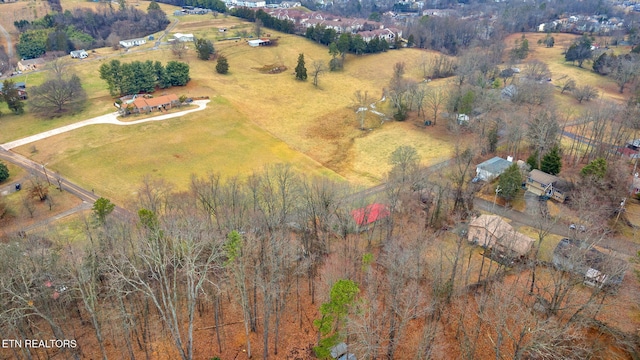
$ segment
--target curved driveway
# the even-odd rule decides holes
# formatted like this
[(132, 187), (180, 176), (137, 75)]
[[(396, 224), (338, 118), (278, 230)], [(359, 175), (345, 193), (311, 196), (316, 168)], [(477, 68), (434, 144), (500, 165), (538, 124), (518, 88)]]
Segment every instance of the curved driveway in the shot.
[(44, 139), (53, 136), (57, 135), (89, 125), (102, 124), (110, 124), (124, 126), (134, 125), (147, 122), (156, 121), (160, 121), (185, 115), (194, 112), (203, 110), (210, 100), (197, 100), (192, 103), (198, 106), (197, 108), (173, 113), (165, 114), (149, 118), (128, 122), (123, 122), (117, 119), (118, 112), (111, 113), (57, 128), (34, 135), (0, 145), (0, 148), (7, 150)]

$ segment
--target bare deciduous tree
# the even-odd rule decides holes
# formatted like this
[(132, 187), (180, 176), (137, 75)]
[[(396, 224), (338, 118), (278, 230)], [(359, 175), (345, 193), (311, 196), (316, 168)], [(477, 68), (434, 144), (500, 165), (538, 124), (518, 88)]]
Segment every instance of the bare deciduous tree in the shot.
[(186, 42), (181, 41), (177, 39), (172, 42), (171, 47), (172, 54), (180, 59), (181, 59), (185, 56), (188, 51), (188, 48)]
[(313, 66), (312, 75), (311, 73), (313, 80), (313, 86), (318, 87), (319, 78), (322, 73), (326, 72), (327, 68), (325, 64), (322, 60), (315, 60), (312, 65)]

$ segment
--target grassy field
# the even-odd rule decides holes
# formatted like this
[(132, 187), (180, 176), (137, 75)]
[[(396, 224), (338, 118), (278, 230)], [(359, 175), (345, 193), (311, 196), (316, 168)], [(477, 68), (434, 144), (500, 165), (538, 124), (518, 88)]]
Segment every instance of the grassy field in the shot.
[[(268, 163), (285, 162), (294, 164), (303, 171), (343, 178), (360, 185), (372, 185), (382, 180), (389, 169), (388, 157), (397, 146), (408, 144), (416, 147), (424, 165), (440, 162), (451, 156), (454, 144), (468, 140), (448, 133), (442, 120), (434, 127), (419, 127), (420, 120), (381, 123), (379, 118), (369, 114), (366, 131), (359, 130), (354, 107), (354, 93), (358, 90), (368, 92), (371, 103), (380, 100), (392, 74), (395, 62), (405, 62), (407, 69), (407, 77), (422, 81), (421, 61), (436, 54), (415, 49), (395, 50), (380, 54), (360, 56), (348, 55), (344, 71), (322, 73), (317, 89), (308, 81), (302, 82), (294, 80), (293, 71), (299, 54), (303, 52), (309, 72), (314, 61), (328, 62), (328, 49), (298, 36), (283, 34), (266, 29), (267, 34), (278, 43), (274, 46), (253, 48), (248, 46), (245, 39), (221, 41), (244, 31), (251, 32), (253, 25), (232, 17), (187, 15), (179, 17), (177, 26), (170, 32), (185, 32), (213, 40), (217, 52), (229, 58), (230, 74), (222, 75), (215, 73), (215, 61), (200, 61), (192, 48), (183, 60), (190, 64), (192, 81), (186, 86), (163, 91), (188, 96), (209, 96), (213, 99), (207, 110), (164, 122), (121, 128), (103, 125), (82, 129), (35, 143), (37, 152), (32, 152), (34, 145), (26, 145), (16, 150), (62, 173), (88, 188), (92, 188), (122, 203), (133, 195), (144, 174), (166, 178), (185, 189), (191, 173), (202, 174), (212, 171), (228, 175), (246, 174)], [(68, 61), (81, 79), (90, 96), (89, 106), (82, 112), (73, 116), (51, 120), (38, 120), (27, 114), (20, 116), (5, 116), (0, 123), (0, 143), (113, 111), (106, 85), (96, 74), (101, 63), (115, 59), (125, 62), (152, 59), (173, 60), (174, 56), (166, 46), (154, 51), (148, 44), (125, 53), (108, 48), (98, 49), (85, 61)], [(544, 34), (527, 34), (533, 49), (531, 57), (543, 59), (549, 64), (554, 79), (567, 74), (581, 81), (597, 83), (613, 99), (617, 93), (616, 88), (588, 70), (564, 63), (562, 49), (574, 37), (558, 34), (555, 48), (538, 47), (535, 43)], [(39, 72), (15, 78), (32, 86), (42, 82), (46, 74)], [(283, 66), (286, 70), (276, 74), (264, 74), (260, 69), (274, 65)], [(162, 5), (172, 20), (174, 7)], [(377, 107), (383, 111), (389, 104), (379, 103)], [(139, 8), (146, 9), (148, 2), (139, 2)], [(219, 32), (218, 28), (228, 28), (226, 33)], [(567, 103), (574, 100), (563, 95)], [(67, 7), (76, 0), (68, 0)]]
[[(558, 86), (561, 79), (566, 76), (574, 79), (578, 86), (589, 85), (599, 88), (602, 98), (617, 101), (625, 101), (625, 95), (618, 92), (618, 88), (614, 81), (607, 77), (599, 75), (592, 71), (591, 66), (591, 62), (585, 62), (582, 69), (569, 62), (565, 62), (563, 52), (580, 36), (569, 34), (553, 34), (555, 41), (554, 47), (548, 48), (543, 45), (538, 45), (537, 41), (544, 38), (547, 35), (543, 33), (527, 33), (526, 36), (529, 42), (530, 53), (526, 61), (536, 59), (545, 62), (548, 66), (551, 72), (552, 84)], [(559, 108), (566, 104), (578, 105), (578, 101), (569, 95), (560, 95), (558, 90), (556, 97)], [(513, 45), (515, 40), (520, 38), (522, 34), (513, 34), (505, 40), (508, 47)], [(605, 43), (607, 38), (596, 38), (596, 43)]]
[(553, 251), (557, 245), (562, 239), (562, 237), (558, 235), (550, 234), (545, 236), (544, 240), (540, 243), (539, 234), (538, 230), (534, 228), (526, 226), (522, 226), (517, 229), (517, 231), (524, 234), (532, 239), (536, 240), (535, 247), (540, 247), (538, 255), (538, 259), (545, 261), (551, 261), (553, 257)]
[[(365, 185), (378, 183), (389, 169), (388, 156), (398, 145), (410, 143), (417, 148), (425, 164), (442, 161), (450, 155), (455, 139), (444, 128), (444, 124), (428, 128), (417, 127), (415, 121), (379, 123), (375, 116), (370, 116), (371, 131), (359, 131), (352, 98), (356, 90), (368, 91), (371, 102), (379, 100), (392, 74), (394, 62), (404, 61), (407, 65), (407, 76), (420, 80), (421, 72), (418, 65), (422, 57), (432, 53), (408, 49), (367, 56), (348, 56), (344, 72), (322, 74), (318, 89), (309, 82), (301, 82), (294, 80), (293, 71), (299, 53), (303, 53), (309, 70), (314, 60), (329, 61), (328, 49), (297, 36), (269, 32), (271, 37), (278, 40), (278, 46), (251, 48), (243, 41), (215, 41), (216, 50), (229, 58), (230, 74), (223, 76), (215, 72), (215, 62), (198, 61), (192, 49), (183, 60), (190, 64), (192, 80), (187, 86), (168, 90), (179, 95), (213, 97), (207, 110), (167, 122), (123, 128), (100, 126), (82, 129), (35, 143), (38, 152), (32, 153), (32, 145), (26, 145), (15, 150), (64, 174), (88, 188), (93, 188), (122, 203), (131, 197), (145, 174), (166, 178), (185, 189), (191, 173), (203, 174), (213, 171), (229, 175), (246, 174), (267, 164), (277, 162), (293, 163), (303, 172), (329, 175)], [(5, 142), (73, 122), (113, 111), (105, 83), (97, 77), (97, 69), (104, 62), (114, 58), (125, 61), (174, 58), (168, 48), (152, 51), (141, 47), (127, 53), (101, 48), (86, 61), (69, 62), (90, 94), (90, 104), (83, 112), (72, 117), (50, 120), (37, 120), (28, 115), (4, 117), (0, 124), (0, 141)], [(231, 34), (240, 29), (250, 30), (252, 25), (231, 17), (183, 16), (173, 32), (188, 32), (214, 40), (221, 36), (217, 28), (226, 27)], [(274, 64), (286, 66), (287, 70), (278, 74), (263, 74), (258, 69)], [(43, 72), (23, 76), (32, 86), (44, 80)], [(384, 109), (385, 104), (379, 104), (378, 109)]]

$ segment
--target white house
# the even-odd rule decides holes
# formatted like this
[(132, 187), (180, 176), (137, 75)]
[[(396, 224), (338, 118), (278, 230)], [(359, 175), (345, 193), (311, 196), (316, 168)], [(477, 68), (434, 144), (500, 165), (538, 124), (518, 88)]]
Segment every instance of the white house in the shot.
[(74, 58), (83, 59), (88, 57), (88, 53), (83, 49), (82, 50), (78, 50), (72, 51), (70, 53), (71, 58)]
[(119, 42), (120, 46), (127, 48), (135, 46), (139, 46), (144, 44), (146, 43), (146, 39), (144, 38), (139, 38), (135, 39), (123, 40)]
[(181, 42), (193, 42), (195, 39), (193, 34), (189, 33), (190, 34), (182, 33), (178, 33), (174, 34), (174, 39)]

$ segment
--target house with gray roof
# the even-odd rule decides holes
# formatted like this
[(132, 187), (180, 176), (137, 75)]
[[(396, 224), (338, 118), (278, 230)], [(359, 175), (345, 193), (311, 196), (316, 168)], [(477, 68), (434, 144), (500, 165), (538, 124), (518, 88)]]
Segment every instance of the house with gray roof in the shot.
[(498, 157), (493, 158), (488, 160), (477, 165), (476, 172), (476, 177), (481, 180), (486, 181), (491, 181), (496, 178), (500, 176), (506, 169), (512, 165), (512, 162), (502, 158)]

